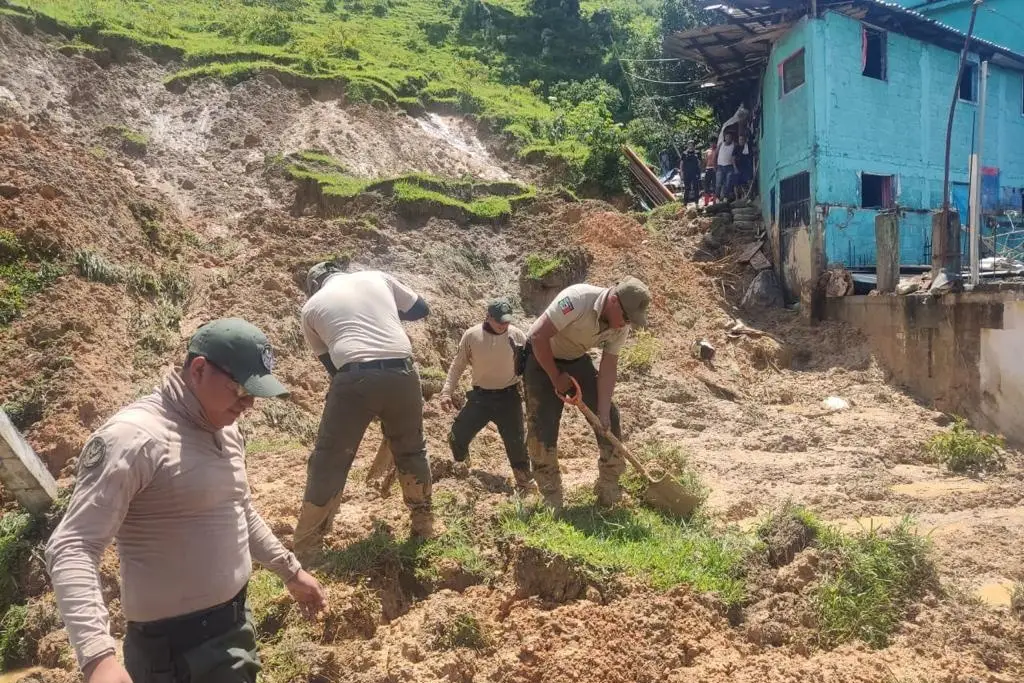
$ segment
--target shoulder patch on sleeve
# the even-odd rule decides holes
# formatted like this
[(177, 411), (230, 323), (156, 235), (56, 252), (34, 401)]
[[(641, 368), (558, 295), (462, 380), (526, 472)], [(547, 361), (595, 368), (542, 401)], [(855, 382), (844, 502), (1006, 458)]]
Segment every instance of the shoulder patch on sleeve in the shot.
[(107, 455), (107, 446), (102, 437), (95, 436), (87, 442), (80, 454), (78, 468), (80, 472), (93, 469), (104, 461)]
[(564, 297), (557, 302), (557, 306), (559, 310), (563, 315), (567, 315), (574, 310), (574, 305), (570, 297), (566, 296), (568, 297)]

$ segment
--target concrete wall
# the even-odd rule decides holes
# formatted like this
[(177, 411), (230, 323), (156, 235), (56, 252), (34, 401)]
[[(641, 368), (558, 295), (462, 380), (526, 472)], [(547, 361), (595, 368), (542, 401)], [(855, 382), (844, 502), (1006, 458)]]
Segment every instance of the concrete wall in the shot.
[(891, 375), (893, 381), (904, 386), (919, 399), (942, 411), (965, 416), (982, 429), (1002, 434), (1017, 445), (1024, 444), (1024, 420), (1019, 419), (1024, 407), (1024, 365), (1019, 361), (1024, 355), (1024, 287), (992, 287), (968, 293), (938, 297), (859, 296), (829, 299), (827, 305), (827, 317), (848, 322), (861, 330), (869, 339), (878, 361)]
[[(931, 225), (928, 211), (941, 206), (946, 124), (958, 54), (895, 33), (887, 32), (887, 79), (883, 81), (862, 76), (862, 23), (836, 12), (828, 12), (818, 21), (825, 28), (818, 53), (824, 61), (827, 84), (816, 110), (818, 138), (815, 186), (816, 202), (829, 206), (825, 227), (826, 259), (854, 267), (872, 267), (875, 263), (874, 219), (877, 211), (861, 208), (861, 174), (895, 175), (895, 200), (905, 210), (900, 219), (901, 262), (904, 266), (930, 264)], [(1024, 147), (1024, 118), (1022, 114), (1023, 74), (992, 66), (990, 70), (984, 165), (999, 167), (1002, 188), (1024, 187), (1024, 156), (1016, 151)], [(959, 100), (953, 129), (951, 153), (951, 182), (967, 182), (978, 105)]]
[[(1024, 24), (1024, 4), (1018, 0), (986, 0), (978, 12), (973, 33), (979, 37), (1015, 51), (1024, 53), (1024, 31), (1019, 27)], [(970, 22), (972, 0), (895, 0), (901, 4), (951, 27), (966, 33)]]

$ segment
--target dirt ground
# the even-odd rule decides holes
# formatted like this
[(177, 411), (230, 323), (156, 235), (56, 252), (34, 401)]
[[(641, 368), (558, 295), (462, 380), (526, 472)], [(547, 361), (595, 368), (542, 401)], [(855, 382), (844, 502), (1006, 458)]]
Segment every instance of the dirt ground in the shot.
[[(1006, 473), (971, 479), (946, 475), (923, 458), (920, 445), (948, 421), (889, 384), (856, 330), (831, 322), (809, 327), (794, 311), (741, 314), (736, 306), (746, 274), (730, 263), (695, 263), (697, 238), (687, 218), (643, 224), (603, 203), (540, 199), (500, 226), (462, 226), (438, 218), (410, 221), (377, 196), (361, 197), (342, 220), (292, 214), (295, 186), (282, 175), (276, 156), (316, 147), (336, 157), (354, 174), (373, 177), (419, 169), (440, 175), (529, 180), (531, 173), (489, 150), (466, 121), (434, 116), (425, 120), (317, 99), (264, 78), (231, 87), (202, 82), (177, 95), (161, 86), (164, 68), (145, 59), (102, 67), (87, 59), (59, 54), (53, 37), (23, 34), (0, 18), (0, 157), (0, 183), (18, 187), (18, 196), (0, 200), (0, 228), (34, 244), (44, 236), (62, 259), (89, 248), (118, 265), (180, 275), (188, 293), (176, 298), (93, 282), (69, 272), (31, 301), (23, 315), (0, 332), (0, 403), (40, 386), (42, 413), (25, 434), (66, 486), (84, 438), (118, 407), (149, 389), (165, 367), (182, 359), (185, 340), (205, 319), (241, 315), (267, 331), (277, 351), (279, 377), (294, 391), (288, 401), (261, 402), (242, 424), (250, 441), (249, 472), (257, 506), (284, 541), (289, 542), (304, 483), (305, 462), (327, 384), (323, 369), (304, 345), (298, 325), (304, 270), (325, 255), (349, 251), (357, 267), (387, 269), (416, 289), (432, 304), (432, 316), (408, 327), (420, 368), (446, 369), (462, 331), (480, 320), (485, 300), (497, 294), (519, 299), (518, 272), (524, 256), (580, 244), (594, 257), (586, 281), (605, 285), (628, 273), (644, 279), (655, 293), (650, 325), (659, 349), (651, 374), (625, 374), (615, 391), (628, 445), (658, 439), (683, 446), (711, 489), (709, 512), (718, 523), (745, 526), (789, 499), (847, 528), (891, 523), (910, 513), (931, 537), (940, 574), (953, 597), (923, 599), (882, 651), (855, 643), (827, 651), (796, 638), (765, 636), (773, 614), (787, 613), (787, 592), (768, 592), (736, 626), (714, 599), (679, 588), (662, 594), (637, 585), (608, 600), (597, 594), (563, 604), (517, 595), (512, 577), (397, 601), (368, 637), (356, 635), (313, 647), (325, 681), (644, 681), (1006, 683), (1024, 680), (1024, 628), (1010, 612), (1007, 586), (1024, 579), (1024, 473), (1015, 454)], [(509, 498), (509, 472), (497, 433), (487, 428), (472, 445), (474, 467), (467, 479), (453, 476), (445, 439), (451, 421), (434, 400), (426, 404), (426, 429), (437, 493), (449, 493), (484, 515)], [(401, 533), (408, 523), (398, 495), (382, 500), (363, 480), (381, 436), (372, 425), (363, 444), (330, 543), (340, 546), (364, 538), (381, 522)], [(560, 448), (568, 488), (589, 488), (596, 475), (596, 446), (581, 417), (565, 413)], [(428, 645), (432, 620), (447, 611), (474, 613), (491, 635), (488, 647), (437, 652)], [(774, 341), (725, 334), (736, 318), (771, 334)], [(147, 135), (145, 154), (130, 151), (112, 125)], [(157, 241), (138, 216), (140, 204), (159, 210)], [(690, 347), (703, 339), (718, 350), (712, 364), (695, 359)], [(836, 412), (822, 406), (833, 395), (849, 403)]]

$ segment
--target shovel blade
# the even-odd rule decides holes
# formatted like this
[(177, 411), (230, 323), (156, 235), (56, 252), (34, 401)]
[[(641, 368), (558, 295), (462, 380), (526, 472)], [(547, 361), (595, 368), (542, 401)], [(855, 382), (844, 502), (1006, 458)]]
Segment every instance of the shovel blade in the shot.
[(677, 482), (667, 475), (659, 479), (648, 479), (644, 492), (644, 498), (653, 507), (671, 515), (682, 518), (689, 518), (702, 502), (698, 497), (693, 495)]

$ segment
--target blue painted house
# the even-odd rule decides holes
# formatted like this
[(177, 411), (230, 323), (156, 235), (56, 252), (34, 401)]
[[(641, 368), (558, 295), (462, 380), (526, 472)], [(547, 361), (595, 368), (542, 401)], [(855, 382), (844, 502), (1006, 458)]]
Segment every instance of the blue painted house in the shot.
[[(730, 88), (748, 89), (743, 102), (754, 111), (759, 144), (759, 183), (765, 221), (770, 227), (776, 266), (789, 293), (795, 293), (827, 264), (840, 263), (855, 271), (875, 269), (875, 218), (881, 210), (896, 210), (900, 229), (900, 263), (907, 268), (931, 265), (931, 213), (941, 206), (947, 120), (955, 87), (958, 100), (951, 141), (951, 196), (966, 220), (969, 157), (974, 149), (980, 85), (980, 61), (990, 62), (983, 163), (986, 210), (1021, 209), (1024, 184), (1024, 55), (985, 39), (972, 40), (964, 78), (956, 82), (959, 54), (967, 36), (918, 12), (884, 0), (816, 0), (817, 15), (810, 13), (811, 0), (733, 0), (720, 10), (725, 19), (721, 25), (670, 36), (666, 41), (667, 52), (702, 60)], [(986, 0), (1005, 14), (1024, 24), (1024, 0)], [(970, 3), (924, 3), (902, 0), (905, 5), (926, 4), (936, 13)], [(1013, 39), (1024, 44), (1024, 30)]]

